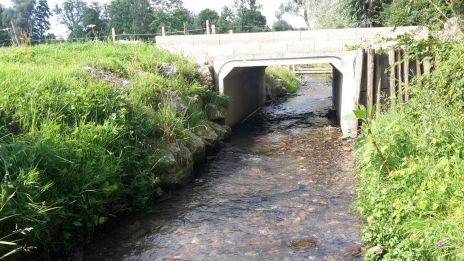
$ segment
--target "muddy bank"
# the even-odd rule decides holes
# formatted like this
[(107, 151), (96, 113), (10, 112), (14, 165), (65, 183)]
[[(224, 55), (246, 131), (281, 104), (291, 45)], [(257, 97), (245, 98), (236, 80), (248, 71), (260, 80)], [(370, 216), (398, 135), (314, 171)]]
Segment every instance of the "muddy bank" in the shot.
[(197, 171), (192, 185), (185, 187), (163, 201), (156, 202), (149, 210), (118, 221), (97, 236), (96, 240), (87, 246), (85, 252), (74, 256), (76, 260), (271, 260), (356, 260), (361, 244), (359, 235), (360, 221), (350, 213), (349, 208), (355, 192), (353, 177), (353, 160), (351, 156), (349, 143), (339, 139), (341, 135), (339, 128), (326, 115), (331, 108), (331, 86), (329, 80), (308, 78), (308, 83), (295, 97), (291, 97), (285, 102), (266, 107), (234, 131), (232, 137), (219, 152), (208, 158), (208, 162)]

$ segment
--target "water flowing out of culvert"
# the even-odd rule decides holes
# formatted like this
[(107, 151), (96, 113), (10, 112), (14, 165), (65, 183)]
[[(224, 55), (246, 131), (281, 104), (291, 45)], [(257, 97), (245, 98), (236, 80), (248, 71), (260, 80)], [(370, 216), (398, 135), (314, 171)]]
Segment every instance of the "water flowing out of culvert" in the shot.
[(148, 211), (115, 222), (111, 229), (100, 234), (83, 255), (84, 260), (309, 260), (355, 260), (361, 244), (359, 235), (360, 221), (349, 213), (349, 207), (354, 197), (353, 164), (348, 144), (340, 139), (341, 134), (334, 121), (326, 117), (332, 106), (330, 78), (306, 76), (306, 82), (298, 93), (283, 102), (267, 106), (234, 130), (231, 140), (202, 167), (193, 183), (173, 193), (172, 197), (157, 203)]

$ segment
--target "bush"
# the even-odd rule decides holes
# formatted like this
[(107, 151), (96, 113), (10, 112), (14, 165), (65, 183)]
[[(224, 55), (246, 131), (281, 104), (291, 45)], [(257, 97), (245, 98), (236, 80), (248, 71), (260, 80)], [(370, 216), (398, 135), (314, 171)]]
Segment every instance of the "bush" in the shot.
[[(464, 116), (462, 112), (464, 108), (463, 92), (464, 88), (462, 81), (464, 69), (461, 62), (464, 57), (464, 43), (452, 43), (446, 52), (436, 54), (446, 58), (431, 75), (418, 79), (413, 87), (413, 99), (405, 104), (401, 104), (395, 109), (384, 113), (370, 124), (371, 134), (365, 133), (363, 138), (359, 141), (356, 154), (360, 171), (359, 176), (359, 197), (355, 205), (360, 212), (366, 219), (366, 225), (363, 230), (363, 238), (369, 245), (382, 245), (388, 249), (385, 260), (464, 260)], [(378, 154), (369, 140), (375, 140), (392, 170), (390, 176), (385, 172)], [(380, 257), (368, 256), (366, 260), (375, 260)]]

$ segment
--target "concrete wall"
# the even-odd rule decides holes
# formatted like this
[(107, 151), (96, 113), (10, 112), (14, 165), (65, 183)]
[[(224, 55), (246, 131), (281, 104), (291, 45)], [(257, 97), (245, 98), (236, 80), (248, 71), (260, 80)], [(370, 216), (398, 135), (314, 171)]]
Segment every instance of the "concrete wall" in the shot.
[(416, 27), (399, 27), (395, 29), (390, 27), (380, 27), (378, 28), (356, 28), (300, 31), (253, 33), (202, 35), (160, 36), (156, 37), (157, 46), (181, 54), (201, 63), (219, 58), (246, 59), (270, 58), (319, 56), (323, 55), (330, 56), (343, 56), (347, 50), (347, 46), (374, 41), (380, 37), (395, 37), (406, 32), (412, 32), (419, 29)]
[(224, 95), (230, 97), (230, 101), (228, 111), (226, 115), (226, 125), (234, 126), (265, 103), (265, 67), (242, 67), (240, 68), (235, 68), (223, 79), (224, 89)]
[(333, 67), (332, 70), (333, 70), (332, 75), (333, 79), (332, 80), (332, 95), (333, 107), (336, 111), (338, 117), (340, 117), (340, 111), (342, 104), (341, 105), (342, 100), (341, 100), (343, 88), (342, 82), (343, 84), (343, 74), (337, 68)]

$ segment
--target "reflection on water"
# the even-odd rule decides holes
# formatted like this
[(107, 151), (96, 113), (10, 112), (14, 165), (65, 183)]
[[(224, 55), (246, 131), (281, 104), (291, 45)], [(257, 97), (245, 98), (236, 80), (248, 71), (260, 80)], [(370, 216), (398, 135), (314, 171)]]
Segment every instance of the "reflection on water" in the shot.
[(81, 258), (87, 260), (352, 260), (358, 254), (360, 245), (359, 231), (360, 221), (349, 214), (349, 206), (355, 193), (352, 174), (353, 166), (348, 143), (339, 139), (340, 132), (325, 115), (331, 107), (331, 85), (328, 79), (307, 78), (307, 83), (297, 95), (280, 104), (266, 107), (235, 130), (232, 139), (202, 167), (192, 184), (174, 193), (171, 198), (155, 204), (150, 210), (116, 222), (112, 228), (98, 236)]

